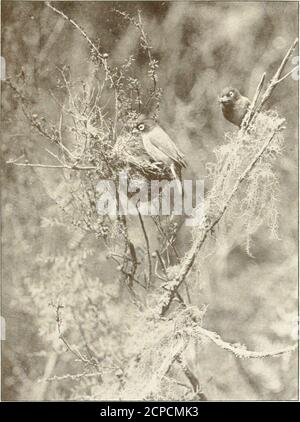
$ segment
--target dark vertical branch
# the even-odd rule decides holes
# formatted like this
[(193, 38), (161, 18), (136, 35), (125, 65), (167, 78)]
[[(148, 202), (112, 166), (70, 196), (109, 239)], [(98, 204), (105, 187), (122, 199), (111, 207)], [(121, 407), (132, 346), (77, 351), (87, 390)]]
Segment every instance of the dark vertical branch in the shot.
[(149, 240), (145, 227), (142, 217), (137, 204), (136, 207), (139, 219), (144, 237), (146, 245), (147, 254), (148, 268), (148, 287), (151, 285), (152, 281), (152, 264), (151, 259), (150, 244)]

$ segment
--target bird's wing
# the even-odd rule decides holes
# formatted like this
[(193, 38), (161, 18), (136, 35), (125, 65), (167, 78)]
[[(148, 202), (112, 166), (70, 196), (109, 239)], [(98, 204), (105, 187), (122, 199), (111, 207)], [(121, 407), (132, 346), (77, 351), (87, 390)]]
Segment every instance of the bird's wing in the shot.
[(186, 164), (184, 160), (184, 156), (169, 136), (163, 129), (159, 127), (155, 127), (149, 134), (149, 141), (157, 148), (181, 166), (186, 167)]

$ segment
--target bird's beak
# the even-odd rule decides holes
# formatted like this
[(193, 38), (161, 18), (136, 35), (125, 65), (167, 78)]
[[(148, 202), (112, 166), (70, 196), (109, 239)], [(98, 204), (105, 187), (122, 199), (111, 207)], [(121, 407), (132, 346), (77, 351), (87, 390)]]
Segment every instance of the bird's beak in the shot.
[(133, 128), (132, 130), (132, 134), (135, 134), (139, 132), (137, 128)]
[(229, 99), (225, 96), (221, 96), (223, 97), (219, 97), (218, 100), (220, 104), (223, 104), (227, 102), (228, 100)]

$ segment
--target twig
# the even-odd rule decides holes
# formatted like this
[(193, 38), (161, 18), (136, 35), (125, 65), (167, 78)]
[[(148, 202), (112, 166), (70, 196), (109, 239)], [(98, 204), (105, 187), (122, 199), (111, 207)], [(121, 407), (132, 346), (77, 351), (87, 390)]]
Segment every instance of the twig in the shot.
[(75, 27), (85, 39), (92, 48), (96, 54), (102, 65), (105, 71), (105, 80), (109, 80), (112, 88), (114, 89), (115, 101), (115, 113), (113, 129), (113, 139), (116, 140), (116, 128), (118, 117), (118, 109), (119, 97), (118, 88), (115, 82), (113, 73), (111, 71), (107, 60), (108, 54), (101, 54), (99, 50), (84, 30), (71, 18), (70, 18), (61, 11), (52, 5), (48, 0), (45, 5), (54, 11), (54, 12), (58, 14)]
[(85, 373), (77, 374), (71, 375), (73, 374), (68, 374), (61, 376), (57, 376), (55, 375), (51, 377), (45, 377), (42, 379), (38, 379), (38, 383), (55, 381), (72, 380), (72, 381), (76, 380), (80, 380), (82, 378), (86, 378), (95, 377), (103, 375), (103, 372), (97, 372), (93, 373)]
[(147, 254), (148, 266), (148, 287), (150, 287), (152, 280), (152, 266), (150, 248), (150, 244), (149, 240), (141, 214), (138, 207), (138, 204), (136, 204), (136, 207), (139, 219), (144, 237), (146, 245)]
[(223, 349), (228, 351), (232, 353), (237, 357), (242, 358), (258, 358), (277, 357), (294, 351), (298, 349), (298, 344), (291, 346), (286, 347), (275, 351), (262, 352), (252, 351), (247, 350), (244, 346), (236, 346), (230, 343), (224, 341), (219, 335), (214, 332), (205, 329), (201, 327), (197, 327), (197, 332), (200, 336), (204, 336)]
[(7, 161), (6, 164), (18, 166), (29, 167), (33, 167), (59, 169), (66, 169), (75, 170), (86, 171), (95, 170), (98, 168), (94, 166), (90, 166), (66, 165), (68, 164), (62, 165), (53, 165), (34, 163), (21, 163), (14, 161)]
[(164, 230), (159, 220), (159, 218), (157, 219), (153, 216), (152, 215), (152, 220), (153, 220), (159, 232), (162, 236), (164, 239), (166, 243), (166, 246), (162, 252), (166, 252), (164, 251), (168, 249), (168, 247), (171, 247), (175, 255), (176, 259), (179, 263), (180, 260), (180, 257), (178, 252), (174, 244), (174, 240), (172, 241), (173, 240), (169, 238), (167, 233)]
[(256, 89), (256, 90), (255, 94), (251, 103), (248, 111), (242, 123), (242, 129), (244, 129), (248, 127), (251, 120), (253, 116), (255, 107), (257, 103), (259, 96), (262, 90), (266, 75), (266, 73), (264, 72), (258, 85)]
[(129, 240), (128, 243), (128, 247), (130, 252), (132, 263), (132, 268), (131, 273), (132, 277), (134, 277), (137, 269), (138, 263), (135, 248), (133, 243)]
[(270, 97), (273, 91), (277, 85), (285, 79), (288, 75), (288, 74), (281, 78), (281, 75), (288, 61), (296, 47), (298, 43), (298, 39), (296, 39), (286, 54), (279, 67), (275, 74), (271, 80), (263, 96), (261, 101), (256, 110), (255, 114), (258, 114), (261, 110), (263, 106), (267, 101)]
[(51, 305), (55, 307), (56, 313), (56, 317), (57, 329), (59, 337), (59, 338), (65, 345), (70, 352), (82, 362), (86, 364), (90, 365), (94, 367), (98, 370), (98, 365), (97, 363), (93, 361), (88, 359), (84, 356), (77, 350), (74, 349), (68, 342), (62, 333), (61, 329), (62, 323), (62, 321), (60, 313), (60, 309), (64, 308), (64, 306), (60, 305), (55, 306)]
[[(156, 74), (157, 63), (155, 59), (153, 58), (151, 50), (152, 48), (148, 39), (148, 37), (144, 30), (144, 27), (142, 19), (142, 15), (141, 10), (137, 10), (137, 20), (129, 15), (128, 13), (115, 9), (115, 12), (122, 16), (135, 26), (139, 31), (141, 35), (141, 46), (146, 52), (148, 56), (148, 60), (150, 69), (149, 72), (152, 82), (153, 86), (151, 90), (151, 93), (145, 105), (146, 108), (150, 102), (154, 97), (158, 91), (157, 86), (157, 72)], [(139, 108), (140, 110), (140, 103)]]
[(176, 358), (176, 359), (180, 366), (183, 372), (189, 381), (192, 386), (193, 390), (202, 402), (203, 401), (207, 401), (207, 399), (206, 395), (202, 392), (200, 388), (200, 384), (198, 379), (192, 371), (184, 360), (182, 356), (181, 355)]
[(282, 82), (296, 70), (299, 66), (295, 67), (285, 75), (282, 78), (281, 75), (298, 42), (298, 39), (296, 39), (286, 54), (280, 65), (278, 69), (270, 81), (268, 85), (260, 103), (258, 105), (258, 99), (262, 90), (266, 75), (266, 73), (263, 74), (259, 83), (257, 87), (256, 92), (250, 106), (248, 111), (245, 116), (242, 123), (242, 130), (244, 131), (248, 128), (250, 123), (254, 118), (261, 110), (263, 106), (267, 101), (270, 97), (274, 89), (278, 84)]
[[(54, 351), (49, 353), (48, 358), (45, 365), (45, 371), (44, 369), (43, 379), (47, 379), (51, 378), (51, 375), (54, 370), (58, 360), (58, 354)], [(48, 385), (45, 383), (43, 386), (34, 384), (33, 390), (35, 399), (39, 401), (43, 401), (46, 400), (47, 396)], [(41, 380), (36, 381), (39, 383), (40, 381)]]
[(52, 133), (48, 133), (47, 129), (43, 127), (41, 123), (37, 120), (27, 111), (25, 106), (27, 101), (22, 92), (12, 83), (10, 79), (9, 78), (6, 82), (10, 88), (14, 91), (21, 101), (21, 107), (24, 114), (27, 119), (34, 128), (44, 137), (52, 143), (58, 144), (61, 149), (62, 150), (67, 153), (69, 157), (74, 158), (74, 156), (70, 150), (62, 143), (61, 138), (56, 136)]
[(145, 389), (141, 391), (140, 398), (143, 399), (149, 396), (155, 388), (161, 381), (169, 371), (172, 366), (177, 359), (178, 356), (182, 354), (187, 347), (188, 343), (185, 339), (181, 337), (180, 340), (178, 337), (176, 344), (174, 344), (173, 349), (171, 355), (169, 354), (160, 362), (158, 367), (153, 373), (148, 381), (147, 381)]
[[(168, 283), (169, 279), (169, 278), (166, 267), (161, 255), (157, 249), (155, 252), (158, 259), (162, 267), (165, 277), (165, 279), (163, 279), (156, 274), (156, 276), (157, 276), (161, 279), (166, 283)], [(185, 303), (182, 297), (179, 293), (180, 292), (176, 291), (176, 295), (179, 301), (185, 306)], [(164, 284), (163, 286), (166, 290), (167, 288), (167, 284)]]
[[(138, 24), (137, 26), (141, 33), (141, 37), (144, 44), (144, 46), (147, 51), (149, 61), (149, 65), (151, 70), (151, 76), (153, 83), (152, 93), (151, 95), (152, 97), (155, 93), (157, 89), (157, 77), (155, 71), (155, 62), (152, 57), (151, 48), (149, 44), (148, 38), (144, 30), (143, 25), (142, 19), (141, 12), (142, 11), (138, 10)], [(151, 96), (148, 100), (147, 104), (148, 104), (151, 98)]]
[(276, 82), (276, 85), (280, 83), (288, 77), (299, 68), (299, 65), (296, 66), (290, 71)]
[(157, 249), (155, 252), (158, 259), (160, 263), (163, 270), (165, 276), (168, 281), (169, 278), (167, 272), (167, 270), (164, 262), (161, 256), (159, 251)]
[(45, 151), (54, 158), (60, 163), (62, 164), (60, 165), (65, 165), (65, 163), (54, 153), (46, 148), (45, 147)]
[(107, 62), (107, 55), (104, 54), (102, 55), (99, 50), (86, 33), (72, 18), (70, 18), (66, 15), (60, 10), (55, 7), (48, 1), (46, 1), (46, 6), (53, 10), (53, 11), (61, 16), (75, 27), (86, 40), (88, 43), (92, 48), (96, 54), (104, 68), (107, 79), (111, 82), (112, 86), (115, 87), (115, 82)]
[(71, 18), (70, 18), (66, 15), (60, 10), (59, 10), (50, 3), (52, 2), (46, 1), (45, 3), (47, 7), (48, 7), (61, 16), (67, 21), (73, 25), (81, 34), (87, 41), (96, 53), (99, 58), (102, 61), (104, 61), (104, 59), (100, 52), (93, 42), (91, 40), (83, 29)]
[(164, 378), (167, 382), (170, 382), (181, 387), (184, 387), (185, 389), (190, 390), (190, 386), (171, 377), (169, 375), (165, 375)]

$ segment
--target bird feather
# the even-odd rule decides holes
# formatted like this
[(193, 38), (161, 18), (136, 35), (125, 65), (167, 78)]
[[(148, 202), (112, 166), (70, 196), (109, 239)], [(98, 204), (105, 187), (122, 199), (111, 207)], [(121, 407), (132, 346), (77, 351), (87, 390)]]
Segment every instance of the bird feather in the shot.
[(180, 151), (165, 131), (159, 127), (155, 127), (148, 135), (148, 140), (154, 147), (158, 149), (164, 154), (179, 165), (186, 168), (186, 164), (184, 160), (184, 155)]

